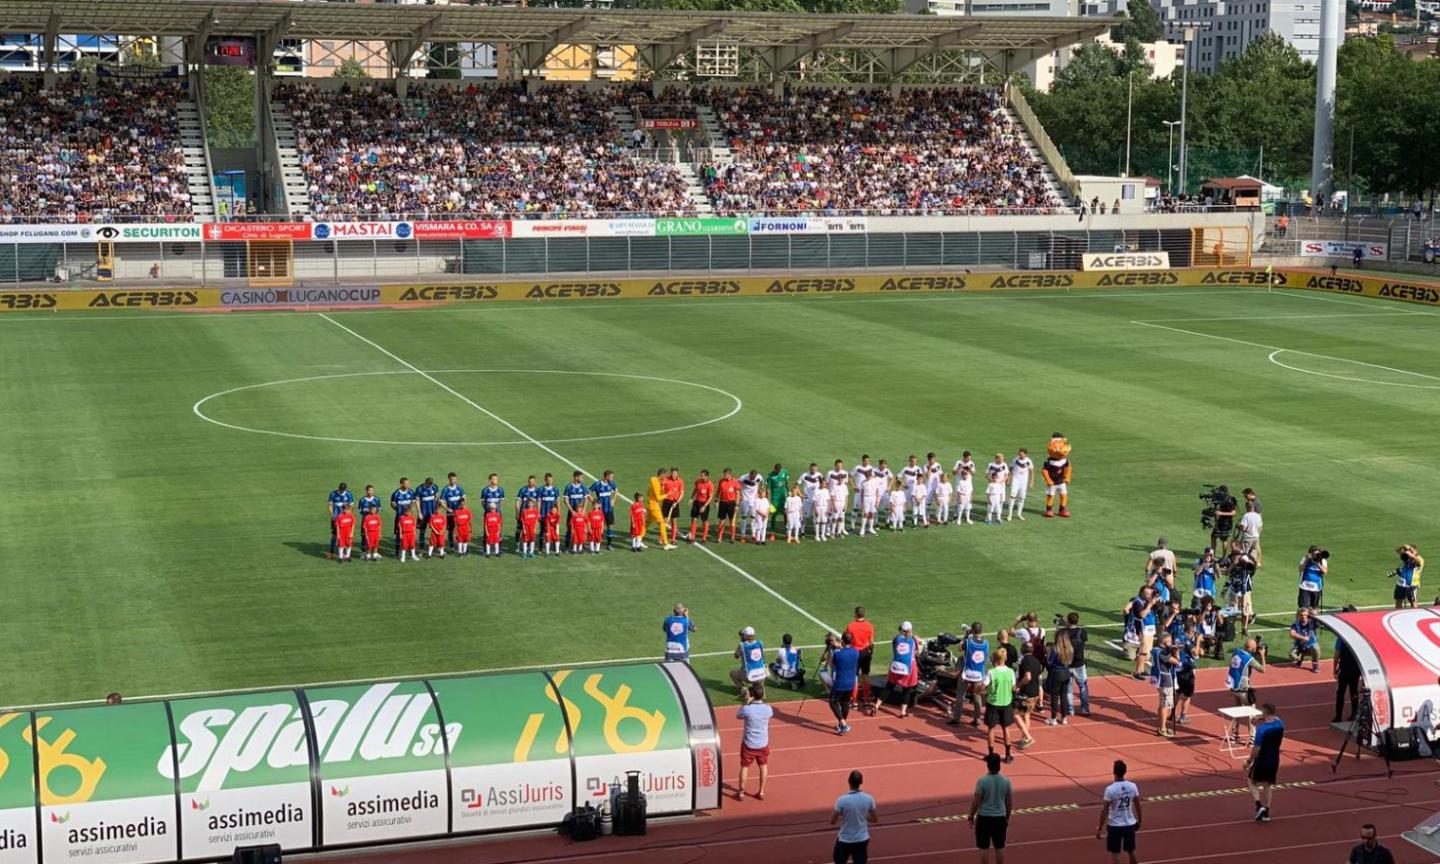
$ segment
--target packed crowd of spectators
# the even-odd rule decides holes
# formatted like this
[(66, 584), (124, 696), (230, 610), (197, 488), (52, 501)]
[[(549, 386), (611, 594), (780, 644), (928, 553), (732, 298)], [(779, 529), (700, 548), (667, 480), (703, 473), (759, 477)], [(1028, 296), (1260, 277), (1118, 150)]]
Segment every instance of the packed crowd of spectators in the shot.
[(905, 89), (897, 96), (883, 90), (799, 89), (778, 98), (769, 88), (695, 90), (714, 110), (735, 159), (731, 164), (706, 164), (701, 171), (712, 203), (722, 212), (844, 211), (861, 210), (983, 211), (998, 208), (1040, 209), (1060, 206), (1047, 192), (1042, 163), (1029, 153), (1020, 131), (1007, 120), (998, 91), (974, 89)]
[(319, 217), (446, 214), (587, 216), (610, 212), (675, 213), (689, 209), (686, 184), (675, 166), (630, 158), (610, 112), (618, 95), (552, 85), (528, 93), (523, 85), (471, 86), (464, 88), (412, 86), (404, 100), (388, 85), (368, 84), (327, 91), (304, 82), (277, 86), (276, 99), (285, 103), (294, 120), (302, 166), (309, 182), (312, 213)]
[(0, 221), (47, 217), (81, 220), (163, 215), (186, 216), (192, 212), (185, 174), (177, 109), (184, 87), (175, 81), (88, 79), (78, 76), (61, 76), (52, 87), (44, 88), (40, 77), (9, 76), (0, 81)]

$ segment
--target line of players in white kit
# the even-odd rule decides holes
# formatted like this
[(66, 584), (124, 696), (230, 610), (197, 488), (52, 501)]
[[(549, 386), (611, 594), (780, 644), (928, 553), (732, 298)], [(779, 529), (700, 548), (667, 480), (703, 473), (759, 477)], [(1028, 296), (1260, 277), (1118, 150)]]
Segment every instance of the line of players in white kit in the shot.
[[(842, 460), (836, 460), (832, 471), (821, 473), (813, 462), (783, 502), (787, 543), (798, 543), (809, 523), (818, 542), (856, 532), (860, 536), (875, 535), (880, 514), (884, 512), (887, 528), (892, 531), (904, 531), (907, 512), (913, 527), (950, 524), (974, 524), (972, 514), (977, 468), (970, 451), (965, 451), (948, 474), (932, 452), (922, 464), (913, 454), (899, 472), (891, 471), (885, 459), (872, 466), (869, 455), (863, 456), (860, 463), (847, 471)], [(1023, 521), (1027, 492), (1034, 487), (1035, 465), (1023, 447), (1011, 461), (1001, 452), (984, 468), (986, 509), (983, 524), (999, 526), (1017, 517)]]

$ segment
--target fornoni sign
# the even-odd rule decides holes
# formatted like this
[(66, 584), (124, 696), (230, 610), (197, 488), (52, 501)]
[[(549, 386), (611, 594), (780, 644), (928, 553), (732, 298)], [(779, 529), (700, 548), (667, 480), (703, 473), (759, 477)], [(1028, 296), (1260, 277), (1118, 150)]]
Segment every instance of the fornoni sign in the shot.
[(629, 771), (639, 771), (652, 814), (691, 812), (719, 807), (720, 763), (713, 713), (698, 679), (685, 664), (644, 664), (547, 673), (539, 672), (270, 691), (98, 707), (0, 714), (0, 864), (72, 864), (76, 861), (129, 864), (229, 859), (238, 846), (276, 843), (288, 852), (551, 826), (577, 805), (602, 796)]

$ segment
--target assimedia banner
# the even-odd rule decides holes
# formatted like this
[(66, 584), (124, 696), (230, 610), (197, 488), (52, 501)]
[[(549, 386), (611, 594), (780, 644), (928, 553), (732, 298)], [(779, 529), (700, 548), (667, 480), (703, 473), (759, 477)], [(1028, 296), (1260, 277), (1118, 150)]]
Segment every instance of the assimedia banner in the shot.
[(1364, 259), (1387, 259), (1389, 246), (1385, 243), (1368, 243), (1356, 241), (1313, 240), (1301, 242), (1300, 253), (1302, 257), (1328, 257), (1351, 258), (1356, 248), (1362, 248)]
[(570, 758), (570, 736), (558, 697), (548, 677), (538, 672), (482, 678), (438, 680), (431, 683), (444, 711), (446, 722), (473, 730), (484, 730), (484, 734), (463, 734), (450, 742), (450, 767), (452, 786), (451, 815), (453, 831), (488, 831), (501, 828), (557, 824), (571, 808), (574, 795)]
[(578, 805), (588, 801), (597, 805), (618, 785), (623, 788), (627, 771), (640, 771), (640, 789), (647, 797), (647, 813), (655, 815), (693, 810), (694, 774), (685, 714), (669, 678), (655, 665), (602, 669), (563, 670), (551, 676), (570, 713)]
[(305, 690), (314, 725), (316, 750), (320, 754), (317, 780), (321, 785), (321, 835), (324, 846), (343, 845), (442, 835), (448, 832), (448, 793), (445, 762), (446, 738), (460, 741), (464, 726), (453, 722), (442, 732), (434, 700), (424, 682), (392, 682), (366, 685)]
[(35, 864), (39, 859), (35, 806), (35, 778), (30, 713), (0, 713), (0, 864)]
[(292, 691), (273, 692), (184, 700), (171, 703), (176, 743), (163, 749), (155, 763), (160, 776), (179, 781), (182, 849), (184, 858), (224, 858), (238, 846), (278, 843), (285, 851), (313, 847), (313, 803), (308, 742), (303, 715)]
[(174, 860), (178, 857), (175, 783), (157, 771), (157, 760), (170, 746), (170, 732), (165, 703), (138, 703), (35, 714), (39, 760), (40, 814), (45, 862), (100, 862), (104, 864), (135, 864)]

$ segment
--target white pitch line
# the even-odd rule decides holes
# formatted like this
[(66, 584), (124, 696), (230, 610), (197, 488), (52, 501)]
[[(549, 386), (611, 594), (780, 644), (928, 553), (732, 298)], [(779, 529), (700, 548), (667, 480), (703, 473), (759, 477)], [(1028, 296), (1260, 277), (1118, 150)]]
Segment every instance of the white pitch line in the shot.
[(1170, 322), (1191, 322), (1195, 323), (1211, 321), (1245, 321), (1321, 319), (1367, 317), (1414, 317), (1424, 314), (1416, 311), (1387, 311), (1383, 312), (1373, 312), (1289, 315), (1246, 316), (1142, 319), (1144, 323)]
[[(1283, 289), (1269, 292), (1281, 296), (1318, 302), (1325, 302), (1355, 307), (1363, 307), (1375, 302), (1376, 298), (1357, 297), (1352, 300), (1322, 295), (1302, 289)], [(1419, 309), (1409, 309), (1410, 314), (1426, 316), (1440, 316), (1440, 313)]]
[[(476, 410), (498, 422), (556, 459), (587, 476), (596, 476), (543, 442), (426, 372), (380, 345), (323, 313), (317, 313), (319, 317), (379, 351), (469, 405)], [(837, 628), (830, 626), (778, 592), (759, 579), (702, 544), (693, 546), (747, 579), (767, 593), (807, 619), (829, 632), (838, 632)], [(626, 495), (617, 491), (617, 495), (623, 500), (631, 501)]]
[[(1269, 613), (1260, 613), (1254, 616), (1258, 619), (1291, 616), (1295, 614), (1293, 609)], [(1093, 630), (1124, 627), (1123, 622), (1110, 622), (1094, 625), (1084, 625), (1086, 629)], [(1356, 611), (1369, 611), (1392, 608), (1392, 604), (1376, 604), (1378, 605), (1357, 606)]]
[(1131, 324), (1165, 330), (1205, 338), (1265, 349), (1270, 351), (1296, 354), (1345, 363), (1349, 363), (1378, 369), (1404, 375), (1409, 375), (1434, 381), (1440, 382), (1440, 377), (1403, 369), (1341, 357), (1294, 349), (1230, 337), (1196, 331), (1140, 320), (1131, 320)]

